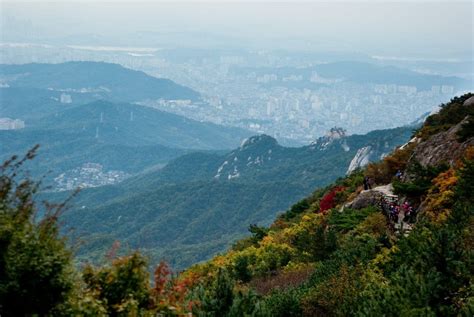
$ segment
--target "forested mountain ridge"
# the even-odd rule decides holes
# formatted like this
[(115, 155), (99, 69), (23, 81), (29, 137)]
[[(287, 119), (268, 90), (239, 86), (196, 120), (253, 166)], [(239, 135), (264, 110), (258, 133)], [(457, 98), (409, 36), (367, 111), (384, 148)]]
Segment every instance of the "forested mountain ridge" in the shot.
[(232, 248), (208, 261), (194, 266), (174, 276), (165, 262), (156, 265), (151, 286), (146, 258), (138, 253), (119, 257), (120, 246), (117, 242), (106, 255), (109, 262), (100, 266), (86, 265), (79, 274), (72, 272), (72, 258), (63, 240), (59, 238), (57, 222), (58, 210), (53, 208), (42, 222), (32, 222), (34, 183), (14, 181), (22, 162), (15, 161), (2, 165), (0, 235), (2, 244), (0, 289), (1, 311), (7, 315), (42, 314), (69, 315), (163, 315), (233, 316), (471, 316), (474, 312), (473, 272), (474, 178), (474, 94), (465, 94), (442, 106), (439, 112), (428, 117), (422, 127), (415, 132), (412, 140), (377, 162), (319, 189), (281, 214), (270, 226), (249, 226), (250, 236), (235, 243)]
[(242, 139), (249, 136), (251, 132), (236, 128), (219, 126), (214, 124), (196, 121), (158, 110), (127, 103), (114, 103), (107, 101), (95, 101), (87, 104), (72, 106), (57, 110), (55, 113), (36, 118), (23, 129), (0, 131), (0, 159), (4, 160), (17, 153), (26, 152), (33, 144), (40, 144), (38, 160), (32, 162), (31, 170), (37, 175), (49, 174), (53, 177), (89, 162), (101, 164), (105, 169), (122, 171), (133, 175), (152, 167), (161, 167), (170, 160), (192, 151), (229, 149), (239, 144)]
[[(188, 288), (187, 294), (195, 295), (194, 310), (182, 306), (183, 311), (203, 312), (217, 312), (221, 315), (288, 316), (409, 316), (421, 314), (428, 316), (471, 316), (474, 311), (474, 293), (472, 289), (473, 265), (474, 185), (474, 94), (466, 94), (441, 107), (439, 112), (428, 117), (423, 126), (415, 132), (413, 139), (387, 156), (382, 160), (318, 190), (292, 207), (268, 227), (250, 226), (251, 237), (239, 241), (227, 252), (205, 263), (194, 266), (172, 281), (172, 285), (191, 282), (196, 288)], [(177, 305), (172, 297), (164, 296), (170, 305)], [(224, 290), (229, 291), (227, 300), (223, 300)], [(199, 293), (199, 287), (204, 287), (206, 291)]]
[(241, 140), (252, 135), (249, 131), (195, 120), (133, 103), (141, 101), (161, 99), (188, 102), (199, 102), (199, 94), (192, 90), (165, 79), (156, 78), (115, 64), (95, 62), (69, 62), (57, 64), (0, 65), (0, 117), (3, 122), (19, 122), (18, 126), (0, 130), (0, 160), (5, 160), (18, 153), (24, 153), (35, 144), (42, 145), (37, 152), (38, 159), (28, 163), (30, 171), (36, 176), (46, 175), (45, 181), (54, 190), (64, 190), (79, 186), (86, 187), (115, 183), (125, 178), (147, 171), (160, 168), (172, 159), (194, 151), (231, 149), (240, 144)]
[(80, 61), (82, 62), (70, 62), (55, 64), (43, 64), (35, 63), (31, 64), (13, 65), (0, 64), (0, 78), (2, 82), (10, 87), (24, 87), (46, 89), (68, 93), (72, 92), (89, 93), (94, 95), (96, 99), (104, 99), (123, 102), (134, 102), (149, 99), (186, 99), (195, 100), (199, 98), (199, 93), (187, 87), (179, 85), (168, 79), (156, 78), (139, 71), (128, 69), (116, 64), (101, 62)]
[[(154, 259), (166, 258), (174, 267), (183, 268), (208, 258), (217, 252), (225, 250), (232, 242), (244, 235), (249, 223), (269, 224), (277, 214), (308, 194), (316, 187), (326, 185), (338, 177), (344, 175), (360, 148), (371, 148), (371, 155), (365, 163), (378, 159), (409, 139), (413, 126), (394, 129), (375, 131), (366, 135), (336, 136), (330, 133), (307, 146), (296, 148), (283, 147), (272, 137), (265, 135), (254, 136), (247, 139), (236, 149), (224, 154), (205, 152), (190, 153), (175, 159), (159, 170), (133, 177), (117, 185), (82, 190), (71, 202), (72, 208), (61, 218), (67, 228), (74, 228), (74, 237), (84, 241), (78, 251), (80, 260), (99, 260), (115, 239), (119, 240), (133, 248), (139, 248)], [(49, 199), (60, 201), (67, 193), (59, 195), (49, 195)]]

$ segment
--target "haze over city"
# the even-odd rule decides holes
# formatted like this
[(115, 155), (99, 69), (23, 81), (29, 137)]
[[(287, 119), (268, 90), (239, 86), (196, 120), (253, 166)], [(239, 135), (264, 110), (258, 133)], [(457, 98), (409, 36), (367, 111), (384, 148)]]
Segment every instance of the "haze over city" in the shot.
[(110, 1), (69, 1), (55, 2), (33, 1), (2, 1), (2, 41), (18, 41), (49, 42), (65, 44), (87, 44), (125, 46), (141, 45), (147, 47), (164, 46), (147, 32), (162, 34), (178, 33), (177, 40), (171, 43), (177, 46), (203, 47), (210, 45), (215, 47), (254, 48), (272, 48), (356, 51), (370, 54), (412, 58), (456, 58), (472, 56), (472, 2), (432, 1), (405, 1), (399, 2), (377, 1), (296, 1), (284, 2), (262, 1), (258, 2), (238, 1), (203, 2), (195, 1), (146, 1), (142, 2)]

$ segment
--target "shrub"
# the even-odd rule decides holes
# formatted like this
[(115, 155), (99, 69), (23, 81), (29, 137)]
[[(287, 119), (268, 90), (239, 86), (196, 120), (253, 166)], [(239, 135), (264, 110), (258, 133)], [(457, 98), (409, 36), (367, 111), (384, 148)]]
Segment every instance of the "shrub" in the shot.
[(90, 266), (85, 267), (83, 274), (83, 278), (89, 291), (97, 293), (99, 299), (107, 304), (107, 311), (109, 315), (116, 316), (125, 312), (137, 312), (144, 311), (149, 307), (151, 291), (149, 285), (149, 276), (146, 259), (137, 252), (131, 255), (119, 258), (114, 260), (111, 265), (98, 268)]
[(274, 317), (283, 317), (302, 316), (302, 309), (300, 303), (301, 298), (302, 294), (301, 290), (297, 289), (291, 289), (286, 291), (275, 291), (269, 296), (265, 300), (265, 306), (268, 310), (266, 315)]
[(429, 166), (423, 167), (419, 162), (415, 161), (410, 164), (411, 165), (407, 168), (407, 172), (413, 180), (404, 183), (397, 180), (393, 182), (393, 185), (395, 193), (413, 197), (419, 197), (425, 195), (432, 186), (432, 180), (442, 172), (446, 171), (450, 167), (446, 164), (441, 164), (437, 166)]
[(336, 206), (337, 200), (336, 198), (338, 193), (344, 191), (344, 188), (340, 186), (337, 186), (333, 188), (325, 195), (324, 195), (319, 204), (320, 207), (319, 212), (324, 212)]
[(366, 170), (365, 175), (373, 180), (377, 184), (387, 184), (391, 182), (395, 175), (398, 170), (405, 170), (411, 155), (416, 144), (412, 143), (413, 144), (409, 144), (402, 149), (397, 149), (390, 155), (386, 157), (381, 161), (376, 163), (369, 163)]
[(53, 314), (55, 310), (68, 301), (74, 286), (72, 259), (70, 251), (66, 248), (65, 241), (59, 237), (57, 219), (66, 204), (54, 205), (47, 205), (46, 215), (38, 222), (34, 219), (36, 208), (34, 201), (34, 195), (39, 187), (39, 183), (34, 182), (20, 172), (25, 162), (34, 158), (37, 147), (34, 147), (22, 160), (14, 157), (3, 164), (0, 168), (0, 301), (0, 315), (12, 316), (41, 315)]

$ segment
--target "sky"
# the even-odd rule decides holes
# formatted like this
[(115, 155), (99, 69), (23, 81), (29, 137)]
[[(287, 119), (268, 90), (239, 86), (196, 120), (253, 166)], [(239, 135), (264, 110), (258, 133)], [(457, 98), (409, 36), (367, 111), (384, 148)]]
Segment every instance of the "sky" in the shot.
[(258, 2), (222, 0), (218, 2), (184, 1), (116, 1), (108, 0), (99, 2), (90, 0), (53, 2), (16, 0), (10, 1), (1, 0), (0, 11), (2, 22), (0, 34), (2, 42), (53, 41), (65, 44), (87, 44), (100, 45), (101, 41), (106, 45), (124, 46), (137, 43), (137, 34), (141, 34), (140, 46), (160, 46), (161, 37), (151, 34), (168, 34), (167, 41), (174, 37), (176, 45), (184, 46), (188, 43), (196, 43), (196, 36), (202, 36), (202, 46), (225, 45), (248, 47), (326, 50), (357, 51), (373, 54), (400, 56), (417, 56), (421, 55), (447, 57), (458, 54), (473, 55), (473, 3), (469, 1), (462, 2), (450, 1), (334, 1), (330, 2), (314, 1), (297, 1), (285, 2), (263, 1)]

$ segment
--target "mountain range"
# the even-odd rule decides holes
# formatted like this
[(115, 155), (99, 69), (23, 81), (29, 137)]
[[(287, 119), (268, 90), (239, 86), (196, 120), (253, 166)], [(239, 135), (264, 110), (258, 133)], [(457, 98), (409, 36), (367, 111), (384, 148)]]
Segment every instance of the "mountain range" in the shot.
[(10, 87), (33, 88), (45, 89), (67, 93), (71, 92), (92, 94), (97, 99), (104, 99), (123, 102), (133, 102), (148, 99), (186, 99), (195, 100), (199, 98), (199, 93), (187, 87), (179, 85), (168, 79), (152, 77), (143, 72), (129, 69), (116, 64), (100, 62), (88, 62), (69, 62), (57, 64), (44, 64), (0, 65), (0, 79), (3, 84)]
[(89, 163), (99, 163), (106, 172), (112, 170), (133, 175), (152, 168), (158, 168), (166, 164), (169, 160), (193, 151), (226, 150), (233, 148), (252, 133), (243, 129), (220, 126), (212, 123), (200, 122), (177, 115), (138, 105), (131, 102), (149, 99), (162, 99), (196, 100), (200, 98), (197, 92), (166, 79), (161, 79), (114, 64), (91, 62), (70, 62), (59, 64), (0, 65), (0, 117), (21, 120), (26, 126), (22, 129), (0, 131), (0, 159), (4, 160), (18, 153), (24, 153), (35, 144), (40, 144), (39, 159), (31, 163), (30, 167), (34, 175), (47, 175), (48, 180)]
[[(363, 164), (379, 159), (410, 138), (413, 126), (394, 129), (374, 131), (366, 135), (346, 135), (342, 129), (334, 129), (308, 146), (297, 148), (282, 147), (273, 137), (265, 135), (254, 136), (247, 139), (236, 149), (225, 154), (206, 152), (190, 153), (172, 160), (161, 169), (133, 177), (117, 185), (85, 189), (73, 200), (73, 207), (64, 214), (63, 220), (68, 231), (72, 230), (74, 239), (81, 242), (78, 251), (78, 259), (99, 261), (114, 242), (119, 241), (130, 248), (138, 248), (155, 260), (165, 258), (176, 268), (182, 268), (203, 260), (224, 249), (245, 233), (249, 224), (267, 224), (280, 212), (284, 211), (294, 202), (302, 198), (318, 186), (324, 186), (347, 172), (351, 165)], [(365, 161), (352, 162), (362, 147), (367, 149)], [(67, 197), (68, 193), (48, 194), (47, 199), (59, 201)]]
[[(345, 82), (359, 84), (381, 84), (388, 85), (392, 84), (402, 86), (411, 86), (415, 87), (419, 90), (431, 90), (432, 86), (438, 86), (447, 85), (452, 86), (456, 89), (470, 89), (472, 84), (469, 80), (464, 79), (452, 76), (444, 76), (433, 74), (424, 74), (410, 70), (392, 66), (383, 66), (360, 61), (336, 61), (338, 62), (323, 63), (312, 66), (304, 67), (290, 67), (268, 68), (264, 67), (244, 68), (233, 68), (232, 70), (235, 74), (244, 75), (251, 73), (255, 75), (260, 76), (267, 74), (275, 74), (278, 78), (270, 84), (296, 87), (305, 86), (309, 87), (317, 85), (326, 85), (330, 83), (339, 83)], [(284, 80), (290, 76), (301, 76), (302, 81)]]
[(71, 210), (64, 214), (65, 230), (74, 229), (73, 241), (82, 241), (78, 250), (78, 259), (99, 261), (116, 240), (132, 248), (139, 248), (155, 259), (165, 258), (179, 269), (203, 260), (224, 249), (245, 233), (249, 224), (269, 224), (274, 217), (317, 187), (323, 186), (371, 161), (379, 160), (410, 138), (413, 126), (374, 131), (364, 135), (347, 135), (343, 129), (335, 128), (309, 145), (296, 148), (284, 147), (268, 135), (253, 136), (249, 131), (202, 122), (132, 103), (140, 100), (165, 98), (198, 100), (199, 95), (185, 87), (113, 64), (85, 62), (72, 62), (60, 64), (0, 65), (1, 101), (0, 116), (25, 120), (25, 129), (0, 131), (0, 159), (4, 160), (15, 154), (24, 153), (35, 144), (41, 144), (37, 159), (29, 163), (33, 175), (48, 175), (45, 182), (55, 190), (67, 190), (59, 193), (49, 192), (41, 195), (52, 200), (62, 200), (70, 194), (69, 190), (78, 186), (84, 188), (72, 202)]

